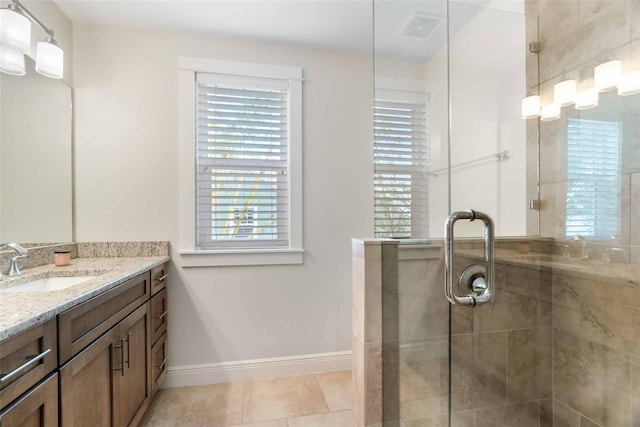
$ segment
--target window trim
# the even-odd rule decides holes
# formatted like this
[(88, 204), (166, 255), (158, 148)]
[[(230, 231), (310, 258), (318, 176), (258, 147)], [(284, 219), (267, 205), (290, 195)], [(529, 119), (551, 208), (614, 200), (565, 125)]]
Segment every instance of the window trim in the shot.
[[(179, 252), (183, 267), (199, 267), (214, 266), (302, 264), (304, 257), (303, 238), (302, 177), (302, 69), (295, 67), (206, 59), (202, 58), (182, 57), (179, 61), (179, 157), (180, 161), (179, 176), (179, 201), (180, 243)], [(289, 218), (290, 242), (288, 248), (277, 248), (196, 250), (196, 231), (195, 192), (196, 188), (195, 99), (196, 72), (284, 80), (289, 80), (290, 111), (289, 109), (290, 133), (288, 166), (290, 171), (289, 180)]]

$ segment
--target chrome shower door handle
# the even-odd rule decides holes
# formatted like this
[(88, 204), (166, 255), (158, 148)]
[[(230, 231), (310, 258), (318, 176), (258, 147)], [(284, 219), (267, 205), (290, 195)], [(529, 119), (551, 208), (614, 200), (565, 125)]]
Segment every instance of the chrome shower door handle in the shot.
[[(470, 210), (450, 213), (445, 225), (445, 295), (452, 305), (474, 306), (489, 302), (493, 308), (495, 297), (495, 270), (494, 241), (495, 235), (493, 221), (488, 215), (477, 211)], [(457, 221), (462, 220), (474, 221), (478, 219), (484, 222), (483, 238), (484, 242), (484, 264), (475, 264), (467, 267), (458, 280), (458, 289), (460, 294), (455, 294), (453, 282), (454, 252), (454, 226)]]

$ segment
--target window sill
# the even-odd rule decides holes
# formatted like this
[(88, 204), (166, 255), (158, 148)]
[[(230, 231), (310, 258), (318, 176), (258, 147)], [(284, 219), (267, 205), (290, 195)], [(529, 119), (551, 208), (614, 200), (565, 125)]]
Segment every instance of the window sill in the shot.
[(257, 249), (255, 250), (203, 250), (199, 251), (193, 250), (183, 250), (179, 252), (183, 268), (218, 266), (242, 266), (275, 265), (286, 265), (303, 264), (305, 249)]

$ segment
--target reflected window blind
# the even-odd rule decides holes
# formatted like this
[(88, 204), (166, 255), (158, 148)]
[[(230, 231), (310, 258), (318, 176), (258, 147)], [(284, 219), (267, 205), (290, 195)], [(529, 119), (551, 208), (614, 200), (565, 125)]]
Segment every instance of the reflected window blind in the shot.
[(376, 100), (374, 104), (374, 208), (375, 236), (382, 238), (410, 238), (427, 237), (427, 186), (428, 140), (427, 103)]
[(210, 74), (198, 73), (196, 78), (197, 178), (197, 215), (197, 246), (201, 249), (273, 247), (285, 247), (289, 245), (288, 220), (288, 90), (287, 81), (268, 82), (249, 78), (245, 84), (241, 78), (227, 79)]
[(566, 237), (577, 236), (596, 238), (604, 238), (619, 234), (620, 222), (620, 175), (621, 171), (620, 134), (620, 124), (615, 122), (580, 119), (568, 119), (568, 164), (566, 230)]

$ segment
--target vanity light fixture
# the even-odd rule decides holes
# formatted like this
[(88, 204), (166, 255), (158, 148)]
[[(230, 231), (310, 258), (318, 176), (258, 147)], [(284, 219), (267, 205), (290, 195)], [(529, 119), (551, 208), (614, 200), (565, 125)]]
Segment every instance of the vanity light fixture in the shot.
[(631, 72), (621, 77), (620, 81), (618, 85), (618, 95), (625, 96), (632, 95), (640, 93), (640, 69)]
[(521, 106), (521, 115), (523, 119), (527, 119), (536, 118), (540, 116), (540, 96), (534, 95), (522, 99)]
[(617, 60), (612, 60), (596, 66), (594, 70), (594, 86), (601, 92), (607, 91), (615, 88), (620, 80), (621, 74), (621, 61)]
[(16, 76), (20, 76), (25, 75), (25, 65), (24, 54), (19, 51), (19, 50), (12, 48), (6, 46), (0, 45), (0, 70), (5, 73)]
[(24, 58), (22, 58), (22, 73), (15, 73), (15, 64), (17, 60), (15, 56), (15, 51), (7, 50), (7, 61), (4, 60), (6, 48), (14, 48), (22, 55), (26, 54), (30, 48), (31, 30), (31, 21), (43, 30), (48, 36), (45, 40), (37, 43), (36, 60), (35, 68), (37, 72), (47, 77), (59, 79), (63, 77), (64, 59), (64, 52), (57, 44), (54, 38), (54, 31), (46, 26), (18, 0), (10, 0), (13, 2), (6, 8), (0, 9), (0, 45), (3, 51), (0, 71), (11, 75), (24, 75)]
[(555, 120), (560, 118), (561, 114), (561, 107), (559, 103), (552, 102), (542, 106), (541, 110), (540, 119), (543, 121), (550, 121)]
[(48, 41), (42, 41), (37, 43), (37, 48), (35, 70), (39, 73), (47, 77), (59, 79), (63, 77), (64, 53), (63, 51), (51, 37)]
[(15, 4), (10, 4), (8, 7), (0, 9), (0, 42), (2, 46), (14, 49), (23, 54), (27, 53), (30, 49), (31, 35), (31, 23), (28, 19)]
[(577, 91), (577, 84), (576, 80), (568, 80), (560, 82), (554, 85), (554, 102), (558, 104), (562, 107), (568, 106), (574, 103)]
[(575, 106), (576, 109), (581, 110), (592, 108), (598, 106), (599, 102), (599, 91), (595, 88), (588, 88), (581, 91), (576, 95)]

